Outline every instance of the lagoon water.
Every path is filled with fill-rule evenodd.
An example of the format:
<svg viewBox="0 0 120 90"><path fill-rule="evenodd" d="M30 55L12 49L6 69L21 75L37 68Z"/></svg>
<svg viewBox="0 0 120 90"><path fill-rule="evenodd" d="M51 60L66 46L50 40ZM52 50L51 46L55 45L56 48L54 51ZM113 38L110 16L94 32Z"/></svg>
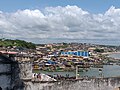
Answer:
<svg viewBox="0 0 120 90"><path fill-rule="evenodd" d="M88 71L79 72L79 75L82 77L86 76L91 77L101 77L100 73L101 74L102 73L104 77L119 77L120 75L120 66L118 65L104 65L102 69L102 72L99 72L99 68L89 68ZM59 75L66 76L66 74L69 74L69 76L75 76L75 71L69 72L52 72L40 71L40 73L48 74L49 75L53 75L58 74Z"/></svg>
<svg viewBox="0 0 120 90"><path fill-rule="evenodd" d="M102 73L104 77L116 77L120 76L120 66L118 65L104 65L102 71L103 72L99 72L99 68L92 68L90 69L86 72L80 72L80 76L85 76L86 75L90 77L93 77L91 76L96 77L100 77L100 73Z"/></svg>

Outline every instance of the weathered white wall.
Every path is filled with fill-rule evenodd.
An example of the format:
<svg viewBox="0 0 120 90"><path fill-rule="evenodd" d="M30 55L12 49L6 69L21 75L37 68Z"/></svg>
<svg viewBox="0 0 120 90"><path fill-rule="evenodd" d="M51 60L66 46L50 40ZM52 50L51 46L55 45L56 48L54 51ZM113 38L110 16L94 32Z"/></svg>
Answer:
<svg viewBox="0 0 120 90"><path fill-rule="evenodd" d="M32 64L29 62L26 63L26 62L22 63L19 63L20 73L20 78L22 79L26 79L24 78L28 79L31 79L32 77Z"/></svg>
<svg viewBox="0 0 120 90"><path fill-rule="evenodd" d="M108 78L110 79L106 78L108 79L104 78L106 79L97 79L83 80L73 81L69 81L65 80L67 81L63 81L52 83L44 83L32 82L28 81L30 82L25 82L25 86L24 90L113 90L118 87L120 87L120 78Z"/></svg>
<svg viewBox="0 0 120 90"><path fill-rule="evenodd" d="M50 84L46 83L39 83L31 82L27 82L26 81L24 90L46 90L50 90L49 85L50 87L54 84L52 83L48 83ZM48 89L46 89L46 88L47 88ZM62 89L61 88L61 90L62 90Z"/></svg>

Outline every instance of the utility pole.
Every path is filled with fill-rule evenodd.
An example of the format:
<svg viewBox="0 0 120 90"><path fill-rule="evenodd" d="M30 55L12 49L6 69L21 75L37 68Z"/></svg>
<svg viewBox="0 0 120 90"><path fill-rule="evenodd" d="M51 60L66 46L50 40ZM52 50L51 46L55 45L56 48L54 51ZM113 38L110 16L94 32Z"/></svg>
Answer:
<svg viewBox="0 0 120 90"><path fill-rule="evenodd" d="M78 79L78 66L76 64L76 79Z"/></svg>

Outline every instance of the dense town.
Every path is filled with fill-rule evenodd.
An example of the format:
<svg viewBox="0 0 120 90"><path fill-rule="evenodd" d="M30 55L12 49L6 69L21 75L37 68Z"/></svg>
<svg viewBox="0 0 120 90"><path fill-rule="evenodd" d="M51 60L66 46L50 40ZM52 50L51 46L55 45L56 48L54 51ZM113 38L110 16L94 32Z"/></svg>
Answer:
<svg viewBox="0 0 120 90"><path fill-rule="evenodd" d="M119 46L98 45L94 44L80 43L62 43L44 44L40 44L34 45L37 47L35 48L27 48L23 46L16 46L16 42L14 46L1 46L0 48L0 52L3 53L8 54L16 57L13 59L17 58L18 61L25 62L31 60L32 57L32 71L34 75L35 78L36 74L39 79L39 77L40 71L51 72L63 72L68 71L66 72L76 71L76 66L80 67L78 69L79 72L83 72L89 70L87 69L91 67L98 68L102 68L104 64L105 65L110 65L114 63L115 61L118 65L119 64L118 60L116 60L112 58L108 57L108 53L109 54L113 52L119 52ZM54 77L55 79L66 78L70 78L69 74L66 74L66 76L62 76L58 74L56 75L49 75L50 77ZM24 59L18 58L19 57L24 57ZM71 78L76 78L74 77L73 77Z"/></svg>

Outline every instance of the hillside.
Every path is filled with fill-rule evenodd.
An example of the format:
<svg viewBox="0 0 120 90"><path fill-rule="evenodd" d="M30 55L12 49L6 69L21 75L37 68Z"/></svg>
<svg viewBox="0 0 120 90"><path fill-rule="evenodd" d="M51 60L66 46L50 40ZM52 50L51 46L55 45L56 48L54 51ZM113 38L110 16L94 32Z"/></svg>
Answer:
<svg viewBox="0 0 120 90"><path fill-rule="evenodd" d="M35 49L36 45L30 42L27 42L23 40L18 40L4 39L0 39L0 47L13 47L13 46L26 48L31 49Z"/></svg>

